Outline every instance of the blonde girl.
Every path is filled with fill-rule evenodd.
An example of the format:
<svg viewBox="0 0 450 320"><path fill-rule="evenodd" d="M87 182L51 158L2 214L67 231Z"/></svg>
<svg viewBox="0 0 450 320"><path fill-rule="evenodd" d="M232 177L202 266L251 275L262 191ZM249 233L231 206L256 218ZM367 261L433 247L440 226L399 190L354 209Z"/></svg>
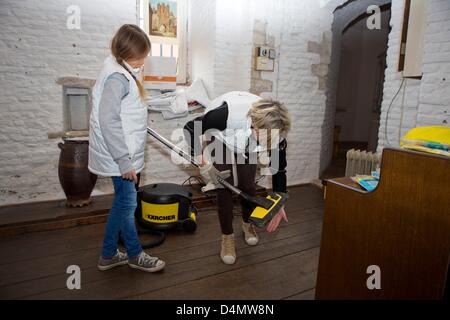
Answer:
<svg viewBox="0 0 450 320"><path fill-rule="evenodd" d="M111 177L115 192L112 206L110 210L105 232L101 257L98 262L98 269L104 271L127 263L130 267L148 272L154 272L164 269L165 262L142 251L134 221L134 214L137 204L137 186L139 182L139 173L144 169L144 152L147 135L147 109L143 102L145 91L140 81L142 66L151 49L151 44L148 37L137 25L125 24L118 30L111 42L111 55L105 60L93 90L93 108L91 113L90 124L89 171L101 176ZM118 251L118 243L120 234L126 249L126 254Z"/></svg>

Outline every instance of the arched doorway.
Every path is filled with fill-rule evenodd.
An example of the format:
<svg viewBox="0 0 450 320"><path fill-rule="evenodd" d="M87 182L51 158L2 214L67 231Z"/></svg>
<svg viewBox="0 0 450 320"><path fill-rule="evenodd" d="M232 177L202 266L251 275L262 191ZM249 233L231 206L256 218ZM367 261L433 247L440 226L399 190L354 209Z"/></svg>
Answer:
<svg viewBox="0 0 450 320"><path fill-rule="evenodd" d="M371 151L376 151L378 140L378 135L384 79L384 73L386 66L386 54L390 29L391 1L369 1L350 1L335 10L335 20L333 24L333 48L328 86L329 94L327 105L330 112L328 121L334 121L328 126L334 128L333 137L332 158L330 164L322 174L321 179L343 176L345 172L345 162L346 152L352 148ZM367 20L374 13L367 13L367 8L374 3L380 7L380 29L368 29ZM323 156L322 161L326 161Z"/></svg>

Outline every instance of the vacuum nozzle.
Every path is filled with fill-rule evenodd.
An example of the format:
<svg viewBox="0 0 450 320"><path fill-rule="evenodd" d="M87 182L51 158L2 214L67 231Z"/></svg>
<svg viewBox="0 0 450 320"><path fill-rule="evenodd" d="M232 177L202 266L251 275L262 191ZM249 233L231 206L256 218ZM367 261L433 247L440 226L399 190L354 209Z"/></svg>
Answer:
<svg viewBox="0 0 450 320"><path fill-rule="evenodd" d="M261 207L268 210L269 209L274 205L274 203L273 201L268 199L269 198L255 197L249 196L249 199L246 200L248 200L255 204L257 207Z"/></svg>
<svg viewBox="0 0 450 320"><path fill-rule="evenodd" d="M289 198L288 194L279 192L269 194L269 196L265 198L256 198L259 200L254 200L254 202L261 202L261 205L256 206L250 217L249 221L258 227L262 228L278 213ZM265 205L269 203L271 204L269 208L262 206Z"/></svg>

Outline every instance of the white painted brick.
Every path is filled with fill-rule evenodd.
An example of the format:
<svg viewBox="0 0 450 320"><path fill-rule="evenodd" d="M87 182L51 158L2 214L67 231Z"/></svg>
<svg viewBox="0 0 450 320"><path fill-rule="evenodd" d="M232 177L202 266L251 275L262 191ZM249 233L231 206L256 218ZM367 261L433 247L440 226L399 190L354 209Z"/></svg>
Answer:
<svg viewBox="0 0 450 320"><path fill-rule="evenodd" d="M0 17L2 24L0 31L0 80L2 84L0 103L0 204L64 198L57 176L59 151L56 140L48 140L47 133L62 130L62 88L54 82L59 76L79 76L85 78L95 78L108 51L109 41L117 27L124 23L136 23L136 0L111 1L63 0L29 0L21 1L5 0L0 2ZM190 0L188 55L189 77L203 79L211 98L232 90L250 90L253 27L255 19L266 25L266 33L274 38L278 55L275 72L264 72L261 78L273 81L273 92L264 93L264 97L271 97L284 102L292 114L294 123L289 138L288 161L288 184L308 183L317 177L330 158L334 113L329 107L326 99L333 96L332 92L320 90L317 76L312 74L311 64L330 63L330 57L308 52L308 41L322 42L324 34L330 36L334 8L346 0L333 0L324 8L320 8L316 0L284 0L280 1L260 0L237 1L203 0ZM390 143L398 143L398 136L416 125L441 124L449 115L450 44L449 31L450 9L448 0L430 0L422 80L408 80L404 97L400 95L393 104L387 128ZM401 76L397 71L403 0L393 0L391 26L379 137L380 151L386 143L384 131L386 111L401 82ZM142 174L142 184L163 181L180 183L195 171L173 164L167 151L154 141L149 141L146 152L146 168ZM166 136L192 118L166 121L157 114L151 114L149 124ZM70 31L65 28L66 9L69 4L79 4L82 12L82 30ZM99 178L93 194L112 193L110 180ZM322 72L334 80L337 70L328 71L324 66ZM266 186L271 179L265 179Z"/></svg>
<svg viewBox="0 0 450 320"><path fill-rule="evenodd" d="M11 0L0 2L0 17L2 24L0 31L0 77L2 92L0 100L0 142L2 150L0 158L0 204L40 200L55 199L64 197L57 175L57 166L59 155L57 140L48 140L47 133L62 130L62 88L54 82L60 76L77 76L89 78L95 78L108 51L109 40L117 28L124 23L136 23L136 1L126 0L114 2L104 0L96 1L77 0L73 1L29 0L19 2ZM66 30L66 8L71 4L79 5L81 9L81 30ZM12 159L11 152L15 155ZM21 178L11 178L17 176Z"/></svg>
<svg viewBox="0 0 450 320"><path fill-rule="evenodd" d="M430 0L429 5L427 31L426 30L423 64L423 78L419 80L407 79L407 92L403 107L401 96L394 102L393 109L389 116L389 123L393 126L389 134L391 144L394 140L398 147L398 132L401 131L402 135L415 126L436 125L448 125L449 119L448 113L450 98L450 87L447 80L443 82L444 78L448 79L450 75L450 56L447 52L450 33L450 20L449 1L435 0ZM389 47L387 60L388 64L386 75L381 119L385 119L388 106L393 96L400 85L401 75L396 71L398 58L399 38L389 36ZM395 14L396 10L401 9L403 5L401 0L393 0L393 6L394 10L391 21L392 30L391 35L400 33L402 20L401 15ZM384 134L384 124L381 124L379 136L379 152L386 144L386 138ZM400 119L395 114L402 106L404 111L402 126L400 129Z"/></svg>

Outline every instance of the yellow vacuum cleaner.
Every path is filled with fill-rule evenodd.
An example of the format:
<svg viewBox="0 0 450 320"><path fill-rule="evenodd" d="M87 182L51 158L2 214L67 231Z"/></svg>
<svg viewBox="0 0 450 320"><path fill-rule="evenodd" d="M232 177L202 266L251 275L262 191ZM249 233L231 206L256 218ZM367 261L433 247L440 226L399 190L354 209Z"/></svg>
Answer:
<svg viewBox="0 0 450 320"><path fill-rule="evenodd" d="M138 190L138 205L135 213L135 217L137 224L138 235L149 234L157 237L157 239L140 243L144 249L152 248L160 245L165 241L166 235L165 231L176 230L191 233L195 231L197 227L197 210L193 205L192 200L193 194L180 185L168 183L151 184Z"/></svg>
<svg viewBox="0 0 450 320"><path fill-rule="evenodd" d="M255 208L251 215L249 220L258 227L263 227L277 214L288 198L287 193L276 192L272 192L265 198L251 196L243 192L217 175L217 180L226 188L234 192L244 199L254 204ZM142 213L138 220L150 223L149 227L154 229L157 226L173 225L180 222L189 225L192 221L174 218L177 197L169 197L172 199L168 207L165 201L161 201L165 203L158 203L163 197L157 192L154 197L146 197L142 196ZM195 161L193 157L150 128L147 128L147 132L153 137L167 147L172 150L198 168L199 164ZM190 217L188 212L184 211L183 218L192 219L195 223L195 215ZM172 193L169 191L164 193L165 198ZM153 218L148 218L154 216L158 212L157 221ZM151 199L150 206L146 199ZM173 194L178 194L174 188ZM170 210L166 208L174 208Z"/></svg>
<svg viewBox="0 0 450 320"><path fill-rule="evenodd" d="M165 231L175 229L181 231L194 232L197 226L196 222L197 210L192 204L192 200L193 194L180 185L168 183L161 183L147 186L140 189L138 193L138 207L136 219L139 225L145 228L149 228L154 230Z"/></svg>

